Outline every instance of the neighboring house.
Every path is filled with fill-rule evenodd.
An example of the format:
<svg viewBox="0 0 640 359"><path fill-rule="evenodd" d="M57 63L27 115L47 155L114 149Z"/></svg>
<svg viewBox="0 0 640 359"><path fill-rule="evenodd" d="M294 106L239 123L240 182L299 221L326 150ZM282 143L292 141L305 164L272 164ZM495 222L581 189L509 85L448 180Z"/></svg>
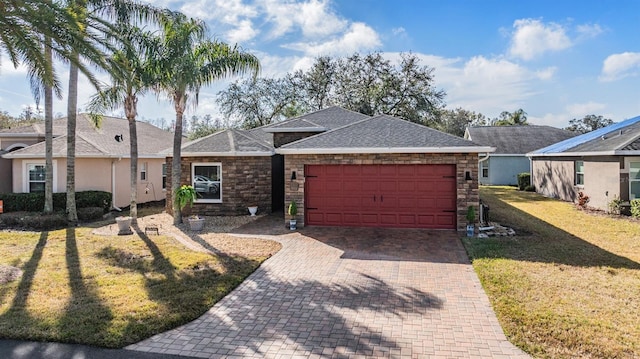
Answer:
<svg viewBox="0 0 640 359"><path fill-rule="evenodd" d="M537 192L549 197L558 198L568 201L575 201L579 191L591 197L588 206L603 210L608 210L608 205L615 197L627 201L640 198L640 116L551 145L527 154L532 159L532 183L536 188Z"/></svg>
<svg viewBox="0 0 640 359"><path fill-rule="evenodd" d="M130 165L129 126L128 120L104 116L99 129L92 123L88 115L82 114L77 116L75 173L76 191L97 190L111 192L113 196L113 207L127 207L130 203ZM6 167L9 160L11 164L9 173L0 173L0 182L10 184L4 191L19 193L36 192L44 191L45 171L44 123L7 130L0 131L0 146L4 151L2 164ZM173 134L144 122L137 122L138 153L138 204L165 199L163 189L166 183L165 170L165 155L159 153L172 144ZM67 149L66 118L53 120L53 186L54 192L66 192L66 153Z"/></svg>
<svg viewBox="0 0 640 359"><path fill-rule="evenodd" d="M389 116L370 117L334 106L316 112L248 131L226 130L183 145L182 184L195 183L197 176L205 176L218 185L219 192L200 192L192 211L207 214L247 214L247 206L256 204L265 212L280 208L294 200L298 203L298 225L314 225L464 229L468 205L479 206L477 167L478 154L490 152L494 149L423 126Z"/></svg>
<svg viewBox="0 0 640 359"><path fill-rule="evenodd" d="M517 174L530 171L530 160L526 157L527 153L575 136L576 133L548 126L527 125L525 126L488 126L468 127L465 132L465 138L479 144L497 148L495 152L480 156L479 163L480 184L489 185L517 185Z"/></svg>

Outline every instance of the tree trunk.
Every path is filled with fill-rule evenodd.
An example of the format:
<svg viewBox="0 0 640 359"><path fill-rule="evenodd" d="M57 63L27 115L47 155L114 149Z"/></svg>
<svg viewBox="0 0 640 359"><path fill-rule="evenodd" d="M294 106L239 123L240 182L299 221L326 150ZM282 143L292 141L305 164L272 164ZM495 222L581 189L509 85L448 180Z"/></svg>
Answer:
<svg viewBox="0 0 640 359"><path fill-rule="evenodd" d="M129 123L130 153L130 183L131 187L130 200L130 215L132 218L132 224L137 224L137 177L138 159L137 136L136 120L137 108L137 99L135 96L129 95L125 100L124 106L127 119Z"/></svg>
<svg viewBox="0 0 640 359"><path fill-rule="evenodd" d="M45 125L45 177L45 193L44 214L51 214L53 211L53 185L52 144L53 136L52 132L53 118L53 90L51 86L45 85L44 88ZM44 54L47 62L52 65L52 43L51 38L45 36Z"/></svg>
<svg viewBox="0 0 640 359"><path fill-rule="evenodd" d="M175 129L174 136L173 148L172 169L171 182L172 196L171 196L174 219L174 224L176 225L182 222L181 210L175 200L177 192L181 185L181 148L183 124L183 115L186 104L186 99L184 94L174 94L174 105L176 113Z"/></svg>
<svg viewBox="0 0 640 359"><path fill-rule="evenodd" d="M75 152L76 128L78 85L78 67L72 64L70 66L67 115L67 179L66 186L67 196L66 200L67 206L67 218L71 226L76 225L78 221L75 197ZM78 54L74 54L76 61L79 57Z"/></svg>

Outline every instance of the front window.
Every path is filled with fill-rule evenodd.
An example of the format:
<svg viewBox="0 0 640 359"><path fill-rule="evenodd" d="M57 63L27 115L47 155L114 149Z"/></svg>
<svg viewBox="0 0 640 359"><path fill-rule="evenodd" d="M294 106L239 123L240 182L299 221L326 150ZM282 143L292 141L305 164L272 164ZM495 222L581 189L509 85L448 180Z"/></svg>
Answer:
<svg viewBox="0 0 640 359"><path fill-rule="evenodd" d="M486 160L479 163L481 163L481 177L487 178L489 173L489 169L488 162L490 160Z"/></svg>
<svg viewBox="0 0 640 359"><path fill-rule="evenodd" d="M46 172L44 164L28 164L28 192L32 193L37 192L45 192L45 186Z"/></svg>
<svg viewBox="0 0 640 359"><path fill-rule="evenodd" d="M584 184L584 162L582 161L576 161L575 164L575 184L579 186L585 185Z"/></svg>
<svg viewBox="0 0 640 359"><path fill-rule="evenodd" d="M636 199L640 199L640 162L630 162L629 179L629 199L631 200Z"/></svg>
<svg viewBox="0 0 640 359"><path fill-rule="evenodd" d="M222 190L222 178L221 163L194 163L192 166L192 184L196 191L196 202L222 202L222 198L221 194Z"/></svg>

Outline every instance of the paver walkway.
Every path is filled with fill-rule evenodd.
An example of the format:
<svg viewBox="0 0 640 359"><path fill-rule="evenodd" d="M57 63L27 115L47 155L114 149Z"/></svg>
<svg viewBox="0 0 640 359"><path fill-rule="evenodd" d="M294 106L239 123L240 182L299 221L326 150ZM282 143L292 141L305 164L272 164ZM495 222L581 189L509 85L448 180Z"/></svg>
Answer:
<svg viewBox="0 0 640 359"><path fill-rule="evenodd" d="M250 234L279 232L283 234L257 237L279 240L284 248L267 261L242 284L197 320L128 347L135 350L209 358L229 357L270 358L513 358L528 356L507 341L486 296L455 232L393 229L337 228L307 228L298 233L283 232L281 219L275 224L269 217L241 230Z"/></svg>

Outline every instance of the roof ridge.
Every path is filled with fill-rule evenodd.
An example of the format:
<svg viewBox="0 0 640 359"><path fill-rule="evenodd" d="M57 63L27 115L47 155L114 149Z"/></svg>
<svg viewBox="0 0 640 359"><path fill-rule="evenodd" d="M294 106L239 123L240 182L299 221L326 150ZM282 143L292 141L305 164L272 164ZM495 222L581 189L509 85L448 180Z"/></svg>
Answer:
<svg viewBox="0 0 640 359"><path fill-rule="evenodd" d="M233 152L237 151L236 144L235 146L235 141L232 130L228 130L230 131L227 131L227 136L229 140L230 148Z"/></svg>

